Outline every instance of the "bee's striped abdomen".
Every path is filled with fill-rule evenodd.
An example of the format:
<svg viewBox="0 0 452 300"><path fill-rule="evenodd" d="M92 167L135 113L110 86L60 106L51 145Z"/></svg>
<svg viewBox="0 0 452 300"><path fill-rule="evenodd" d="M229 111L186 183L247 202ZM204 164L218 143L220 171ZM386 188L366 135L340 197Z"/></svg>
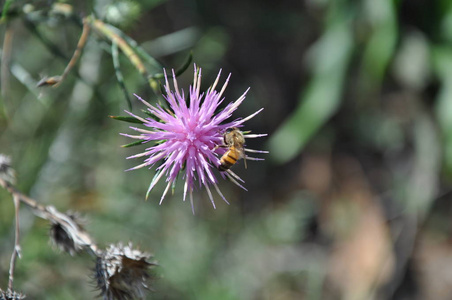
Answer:
<svg viewBox="0 0 452 300"><path fill-rule="evenodd" d="M231 147L221 158L220 160L220 164L218 168L221 171L226 171L232 167L237 161L240 157L240 153L237 151L235 147Z"/></svg>

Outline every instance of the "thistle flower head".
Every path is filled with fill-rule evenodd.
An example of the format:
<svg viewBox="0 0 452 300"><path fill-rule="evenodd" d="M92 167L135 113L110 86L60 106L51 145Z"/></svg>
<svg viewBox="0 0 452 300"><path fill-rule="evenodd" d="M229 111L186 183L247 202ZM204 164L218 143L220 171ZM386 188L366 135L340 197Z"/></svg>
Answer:
<svg viewBox="0 0 452 300"><path fill-rule="evenodd" d="M193 212L194 210L192 193L197 180L199 187L204 186L215 209L215 204L210 190L210 186L214 187L223 200L228 203L218 187L218 181L214 169L218 169L221 156L228 151L223 136L227 129L235 127L241 128L245 122L259 113L262 109L245 118L227 121L244 100L249 89L235 101L227 104L223 110L216 112L225 98L222 98L230 77L230 74L220 91L216 90L221 74L221 70L212 86L205 93L201 93L201 70L195 67L193 84L189 89L187 97L183 90L179 90L174 72L173 77L174 90L172 90L165 71L165 93L164 97L167 103L168 109L158 105L152 105L135 95L140 100L147 106L149 118L142 118L129 112L128 113L143 123L148 129L130 127L140 133L139 135L123 135L140 140L144 143L155 141L154 145L148 148L144 152L128 157L132 158L145 157L144 163L132 168L151 167L160 161L162 163L156 168L157 172L148 189L148 194L156 185L162 177L166 177L166 187L161 198L161 204L170 187L174 184L180 172L185 183L183 198L184 202L188 192ZM230 170L220 173L223 178L227 177L236 184L245 189L238 182L243 180ZM251 138L265 136L266 134L245 134L243 138ZM266 151L249 150L244 147L243 151L266 153ZM259 160L261 159L249 157L243 154L248 160Z"/></svg>
<svg viewBox="0 0 452 300"><path fill-rule="evenodd" d="M156 264L150 261L151 255L132 248L131 244L124 246L122 244L114 245L112 244L97 258L95 272L95 278L97 282L97 287L101 290L101 294L105 300L111 300L115 299L120 300L134 299L138 298L143 299L145 295L145 291L148 289L147 282L150 278L149 267Z"/></svg>

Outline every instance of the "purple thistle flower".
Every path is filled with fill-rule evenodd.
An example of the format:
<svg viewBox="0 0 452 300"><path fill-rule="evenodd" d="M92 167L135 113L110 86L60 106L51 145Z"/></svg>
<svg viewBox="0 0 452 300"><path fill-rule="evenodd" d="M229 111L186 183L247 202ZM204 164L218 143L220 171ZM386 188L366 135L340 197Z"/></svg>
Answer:
<svg viewBox="0 0 452 300"><path fill-rule="evenodd" d="M126 111L130 115L141 121L148 129L129 127L141 134L137 135L122 134L125 136L141 140L145 143L155 140L156 144L148 148L143 152L127 158L147 157L143 163L129 170L136 169L147 166L151 167L159 161L164 162L156 168L157 172L150 185L146 197L164 175L167 183L159 204L161 204L171 186L175 183L178 174L182 171L185 180L183 198L184 202L188 191L193 213L194 209L192 191L197 180L200 187L205 187L214 209L215 205L209 185L213 187L225 202L229 204L217 185L217 179L213 170L219 168L221 156L228 150L224 143L223 134L229 128L236 127L240 128L247 121L259 113L263 108L245 118L232 121L225 122L240 105L244 100L249 88L236 101L229 103L221 112L215 113L219 106L223 101L222 95L225 90L229 80L230 74L220 92L215 90L221 74L221 69L213 85L204 93L200 93L201 79L201 70L195 67L193 84L189 90L189 97L187 101L183 90L179 90L174 72L173 73L174 92L170 88L167 76L165 71L165 98L169 105L169 109L162 108L159 104L153 106L138 96L134 95L148 107L148 111L154 118L142 118ZM246 190L238 181L244 182L240 177L230 170L220 173L223 178L227 177L237 185ZM253 138L265 136L267 134L251 134L244 132L244 138ZM267 153L267 151L253 150L245 148L244 152ZM262 160L262 159L245 156L249 160Z"/></svg>

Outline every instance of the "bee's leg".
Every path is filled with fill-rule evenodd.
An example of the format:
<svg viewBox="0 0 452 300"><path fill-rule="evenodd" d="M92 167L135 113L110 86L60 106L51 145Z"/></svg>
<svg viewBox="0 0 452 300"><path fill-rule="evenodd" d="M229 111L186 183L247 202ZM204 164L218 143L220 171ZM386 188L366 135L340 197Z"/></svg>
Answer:
<svg viewBox="0 0 452 300"><path fill-rule="evenodd" d="M222 148L227 148L227 146L225 145L217 145L213 148L213 152L214 151L221 147Z"/></svg>

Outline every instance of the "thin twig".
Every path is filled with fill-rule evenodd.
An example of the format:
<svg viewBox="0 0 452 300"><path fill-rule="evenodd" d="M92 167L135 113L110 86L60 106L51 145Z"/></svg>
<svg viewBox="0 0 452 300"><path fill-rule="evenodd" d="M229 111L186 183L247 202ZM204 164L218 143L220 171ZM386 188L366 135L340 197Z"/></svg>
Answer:
<svg viewBox="0 0 452 300"><path fill-rule="evenodd" d="M89 24L85 21L84 20L83 26L83 30L77 45L77 47L70 61L66 67L58 83L53 86L57 87L67 76L71 70L75 65L80 56L83 49L87 41L90 32L90 28Z"/></svg>
<svg viewBox="0 0 452 300"><path fill-rule="evenodd" d="M123 93L128 105L129 110L133 109L132 108L132 104L130 99L129 94L125 85L124 80L122 73L120 69L119 55L118 50L118 46L116 42L112 40L112 49L111 47L112 53L113 65L115 70L115 74L117 78L118 83Z"/></svg>
<svg viewBox="0 0 452 300"><path fill-rule="evenodd" d="M19 227L19 213L20 201L18 196L14 194L13 193L13 197L15 208L15 239L14 248L11 259L10 263L9 276L8 288L9 290L13 290L13 283L14 277L15 263L18 256L20 258L21 254L21 250L19 242L19 236L20 232Z"/></svg>
<svg viewBox="0 0 452 300"><path fill-rule="evenodd" d="M44 206L40 204L35 200L23 194L8 182L1 178L0 179L0 185L4 188L11 194L19 199L19 201L30 207L34 210L34 214L39 217L61 225L76 244L81 246L91 254L97 257L100 252L90 235L85 231L68 215L60 212L52 206Z"/></svg>
<svg viewBox="0 0 452 300"><path fill-rule="evenodd" d="M82 33L78 42L77 47L74 53L61 76L54 76L47 78L45 78L38 83L38 87L45 86L50 86L57 87L64 80L75 65L78 60L87 41L90 31L90 26L86 20L85 20L83 24L83 28Z"/></svg>
<svg viewBox="0 0 452 300"><path fill-rule="evenodd" d="M109 39L113 42L116 43L121 50L126 56L132 64L144 78L148 79L148 73L141 59L134 50L118 33L113 30L111 25L106 24L100 20L96 19L93 17L87 17L83 22L89 22L94 29L101 34Z"/></svg>
<svg viewBox="0 0 452 300"><path fill-rule="evenodd" d="M7 104L9 93L9 80L10 76L9 69L11 58L12 48L13 42L14 32L13 28L9 22L8 22L6 26L3 43L1 58L0 82L1 90L1 95L4 101L4 105L5 115L8 116L7 109Z"/></svg>

